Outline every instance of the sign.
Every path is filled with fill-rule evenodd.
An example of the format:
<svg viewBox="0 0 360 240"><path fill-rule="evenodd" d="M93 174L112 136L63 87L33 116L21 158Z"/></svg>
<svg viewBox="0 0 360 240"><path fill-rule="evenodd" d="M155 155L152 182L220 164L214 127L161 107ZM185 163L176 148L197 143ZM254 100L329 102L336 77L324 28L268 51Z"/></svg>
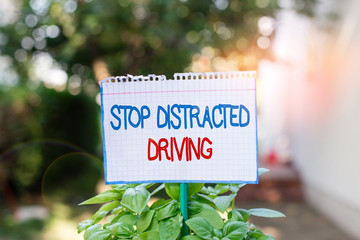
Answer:
<svg viewBox="0 0 360 240"><path fill-rule="evenodd" d="M180 73L174 74L174 80L167 80L165 76L161 75L111 77L100 82L105 178L106 184L150 182L193 182L216 183L258 183L257 164L257 126L256 103L256 87L255 72L226 72L224 73Z"/></svg>

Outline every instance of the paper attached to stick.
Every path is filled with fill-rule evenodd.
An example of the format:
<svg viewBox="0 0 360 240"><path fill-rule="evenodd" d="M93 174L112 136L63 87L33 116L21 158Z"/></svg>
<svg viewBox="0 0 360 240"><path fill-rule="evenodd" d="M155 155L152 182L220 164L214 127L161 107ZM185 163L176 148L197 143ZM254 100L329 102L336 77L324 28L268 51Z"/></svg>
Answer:
<svg viewBox="0 0 360 240"><path fill-rule="evenodd" d="M168 80L162 75L111 77L100 82L105 173L106 184L125 183L158 182L258 183L256 92L256 85L255 72L224 72L222 73L186 73L174 74L174 80Z"/></svg>

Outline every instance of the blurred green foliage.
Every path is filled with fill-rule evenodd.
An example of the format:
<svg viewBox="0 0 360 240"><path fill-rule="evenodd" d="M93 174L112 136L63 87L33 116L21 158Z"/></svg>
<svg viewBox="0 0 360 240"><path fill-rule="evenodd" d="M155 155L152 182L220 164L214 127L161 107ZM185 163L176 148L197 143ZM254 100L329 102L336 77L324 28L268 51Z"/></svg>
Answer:
<svg viewBox="0 0 360 240"><path fill-rule="evenodd" d="M0 28L1 33L7 36L6 48L2 48L2 54L10 57L19 77L20 82L28 82L30 78L35 78L29 72L29 67L32 63L34 55L47 51L53 57L70 76L75 74L87 78L77 71L79 64L91 67L95 59L102 58L108 64L109 72L116 74L147 74L151 73L164 74L170 76L175 72L182 72L189 64L194 53L199 53L204 46L210 46L218 49L220 55L232 51L245 54L250 50L257 34L257 20L262 16L271 16L276 13L278 6L276 0L261 0L253 1L223 0L183 1L138 0L134 1L126 0L111 1L67 0L33 0L22 2L21 11L18 21ZM243 39L243 44L235 44L238 39Z"/></svg>
<svg viewBox="0 0 360 240"><path fill-rule="evenodd" d="M41 190L41 182L45 172L53 161L67 153L74 152L86 152L98 156L100 152L99 141L100 137L99 132L99 124L98 117L99 107L92 98L84 94L74 96L66 91L60 92L42 87L40 87L34 91L28 91L23 88L13 88L0 95L0 102L1 146L0 165L2 169L2 174L5 174L13 187L17 189L17 193L33 192L39 194ZM56 170L64 176L70 176L76 173L59 168ZM56 178L51 183L55 185L60 183ZM89 169L89 165L83 164L83 170ZM100 178L99 174L94 176L95 180ZM76 160L71 164L78 164Z"/></svg>
<svg viewBox="0 0 360 240"><path fill-rule="evenodd" d="M164 74L171 77L174 72L191 71L189 67L195 55L201 56L206 47L214 52L214 56L226 56L235 53L240 56L237 68L241 70L254 69L257 61L243 61L243 56L252 56L254 60L267 52L257 47L256 40L258 36L258 19L263 16L274 16L279 8L277 0L167 0L30 0L16 1L4 0L4 4L14 5L15 11L7 12L1 8L0 31L0 191L9 186L18 195L29 193L40 193L41 182L46 170L54 160L70 152L85 152L101 157L99 126L99 108L95 101L98 91L95 77L108 72L115 75L137 74ZM311 15L315 0L290 1L296 10ZM59 168L58 172L71 176L77 175L76 168L67 165L63 170ZM51 180L54 185L59 184L56 179ZM99 60L104 65L95 65ZM67 164L78 164L75 160ZM94 179L101 178L97 174Z"/></svg>
<svg viewBox="0 0 360 240"><path fill-rule="evenodd" d="M20 223L17 222L10 214L6 214L3 218L0 219L0 237L2 237L2 239L12 239L16 240L27 239L34 239L37 237L39 237L42 230L44 226L44 221L42 220L36 219L32 219L24 221Z"/></svg>

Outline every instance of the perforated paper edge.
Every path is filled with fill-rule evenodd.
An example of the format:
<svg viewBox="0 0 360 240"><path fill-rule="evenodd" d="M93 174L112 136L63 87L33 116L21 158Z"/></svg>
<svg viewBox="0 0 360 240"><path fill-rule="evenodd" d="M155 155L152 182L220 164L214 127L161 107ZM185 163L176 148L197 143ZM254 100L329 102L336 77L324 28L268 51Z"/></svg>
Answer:
<svg viewBox="0 0 360 240"><path fill-rule="evenodd" d="M218 79L230 79L243 78L247 79L256 77L256 71L233 71L231 72L217 72L195 73L175 73L173 79L167 79L165 75L160 75L150 74L146 76L141 75L135 76L131 75L121 76L115 76L104 79L98 82L101 87L105 83L107 84L125 82L130 82L153 81L176 80L195 80Z"/></svg>

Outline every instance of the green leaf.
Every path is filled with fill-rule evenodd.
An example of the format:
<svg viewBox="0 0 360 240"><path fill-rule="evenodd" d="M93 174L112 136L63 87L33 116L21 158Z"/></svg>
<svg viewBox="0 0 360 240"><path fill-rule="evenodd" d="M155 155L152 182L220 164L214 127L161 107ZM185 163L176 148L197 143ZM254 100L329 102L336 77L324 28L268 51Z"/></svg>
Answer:
<svg viewBox="0 0 360 240"><path fill-rule="evenodd" d="M112 201L114 202L107 203L100 207L99 210L100 211L108 211L108 212L119 206L120 206L120 201Z"/></svg>
<svg viewBox="0 0 360 240"><path fill-rule="evenodd" d="M105 204L101 207L99 209L91 218L94 222L95 223L99 222L104 217L113 209L119 206L120 204L120 202L118 201L115 201Z"/></svg>
<svg viewBox="0 0 360 240"><path fill-rule="evenodd" d="M151 231L144 232L138 235L139 239L142 240L156 240L160 239L160 236L159 231L153 231L155 230Z"/></svg>
<svg viewBox="0 0 360 240"><path fill-rule="evenodd" d="M216 195L218 194L218 190L217 192L212 186L204 186L200 191L201 193L208 194L212 194Z"/></svg>
<svg viewBox="0 0 360 240"><path fill-rule="evenodd" d="M180 210L179 205L177 202L171 202L171 203L163 207L158 210L157 211L157 217L156 217L158 221L174 216L178 214Z"/></svg>
<svg viewBox="0 0 360 240"><path fill-rule="evenodd" d="M158 208L160 208L168 204L173 201L173 199L163 200L165 199L160 199L156 201L151 205L150 209L155 210Z"/></svg>
<svg viewBox="0 0 360 240"><path fill-rule="evenodd" d="M219 194L221 194L225 193L230 190L230 185L228 184L222 184L220 183L215 185L215 190L219 191L218 195Z"/></svg>
<svg viewBox="0 0 360 240"><path fill-rule="evenodd" d="M181 230L182 218L179 213L179 215L163 220L159 222L159 226L160 240L176 240L179 235Z"/></svg>
<svg viewBox="0 0 360 240"><path fill-rule="evenodd" d="M213 201L215 205L220 212L224 213L227 208L228 208L231 203L232 200L236 197L236 193L232 193L232 194L225 196L220 196L216 197Z"/></svg>
<svg viewBox="0 0 360 240"><path fill-rule="evenodd" d="M140 216L139 215L135 215L128 213L130 214L127 214L119 218L117 222L123 222L133 226L134 225L136 224Z"/></svg>
<svg viewBox="0 0 360 240"><path fill-rule="evenodd" d="M249 233L246 239L247 240L275 240L275 238L274 237L270 235L266 235L262 233L252 232L254 233Z"/></svg>
<svg viewBox="0 0 360 240"><path fill-rule="evenodd" d="M94 220L92 219L87 219L87 220L80 222L77 227L78 231L78 233L79 233L85 230L89 227L93 225L94 224L95 224Z"/></svg>
<svg viewBox="0 0 360 240"><path fill-rule="evenodd" d="M168 195L169 196L173 199L179 201L180 199L180 183L165 183L165 190ZM188 194L188 198L189 198L200 191L203 188L204 184L205 183L189 183L187 184Z"/></svg>
<svg viewBox="0 0 360 240"><path fill-rule="evenodd" d="M126 209L124 207L120 205L120 206L117 207L112 210L111 213L116 214L120 214L118 213L122 212L122 210Z"/></svg>
<svg viewBox="0 0 360 240"><path fill-rule="evenodd" d="M141 214L141 213L145 208L150 198L150 193L146 190L144 186L139 185L134 188L128 188L125 192L121 201L121 204L130 210L136 213Z"/></svg>
<svg viewBox="0 0 360 240"><path fill-rule="evenodd" d="M150 225L149 226L146 230L149 231L153 230L158 231L159 231L159 222L154 218L153 218Z"/></svg>
<svg viewBox="0 0 360 240"><path fill-rule="evenodd" d="M231 221L233 222L229 222L224 225L223 232L225 236L225 238L227 238L231 240L240 240L244 238L249 230L247 224L243 222L237 221Z"/></svg>
<svg viewBox="0 0 360 240"><path fill-rule="evenodd" d="M207 195L209 196L202 194L198 194L196 195L197 199L196 197L197 200L207 204L213 204L213 198L209 197L212 195ZM213 197L217 198L216 197L215 194Z"/></svg>
<svg viewBox="0 0 360 240"><path fill-rule="evenodd" d="M91 218L95 224L96 223L97 223L105 217L108 213L108 211L103 211L99 212L99 211L95 213Z"/></svg>
<svg viewBox="0 0 360 240"><path fill-rule="evenodd" d="M115 200L121 199L122 195L123 194L117 191L112 190L108 190L93 197L79 204L79 205L94 204L109 202Z"/></svg>
<svg viewBox="0 0 360 240"><path fill-rule="evenodd" d="M140 217L138 221L136 227L137 225L137 232L140 233L144 232L150 225L155 212L154 210L150 210L148 211L143 213Z"/></svg>
<svg viewBox="0 0 360 240"><path fill-rule="evenodd" d="M200 192L203 193L210 195L217 195L225 193L229 190L227 184L217 184L215 187L215 188L211 186L205 187L202 188Z"/></svg>
<svg viewBox="0 0 360 240"><path fill-rule="evenodd" d="M203 209L198 213L193 215L190 215L190 219L198 217L201 217L207 220L213 227L214 228L218 229L222 229L224 225L224 224L223 220L219 214L215 209L210 206L206 204L202 204Z"/></svg>
<svg viewBox="0 0 360 240"><path fill-rule="evenodd" d="M134 233L135 231L132 225L122 222L118 222L120 223L116 223L109 226L108 228L111 232L113 234L118 237L127 238L131 237Z"/></svg>
<svg viewBox="0 0 360 240"><path fill-rule="evenodd" d="M197 218L193 218L186 221L186 223L193 232L200 237L206 239L212 239L213 235L213 231L214 229L212 225L204 218L200 217L195 217Z"/></svg>
<svg viewBox="0 0 360 240"><path fill-rule="evenodd" d="M189 183L187 184L188 186L188 198L189 198L200 191L204 186L204 183Z"/></svg>
<svg viewBox="0 0 360 240"><path fill-rule="evenodd" d="M114 184L110 185L112 189L118 191L123 191L121 190L125 191L127 189L126 185L128 184Z"/></svg>
<svg viewBox="0 0 360 240"><path fill-rule="evenodd" d="M111 214L107 216L107 220L110 224L113 220L115 223L114 219L118 216L114 214Z"/></svg>
<svg viewBox="0 0 360 240"><path fill-rule="evenodd" d="M149 211L150 209L150 208L146 203L145 209L144 207L143 212Z"/></svg>
<svg viewBox="0 0 360 240"><path fill-rule="evenodd" d="M111 221L111 223L114 223L119 222L119 219L124 216L126 215L133 214L127 211L122 211L117 214L115 214L115 216Z"/></svg>
<svg viewBox="0 0 360 240"><path fill-rule="evenodd" d="M228 216L228 221L243 221L244 223L244 220L240 213L235 210L233 210L229 212L227 218Z"/></svg>
<svg viewBox="0 0 360 240"><path fill-rule="evenodd" d="M127 189L132 188L134 188L140 184L113 184L115 185L111 185L111 188L114 190L124 193Z"/></svg>
<svg viewBox="0 0 360 240"><path fill-rule="evenodd" d="M274 218L285 217L285 215L280 212L274 210L263 208L257 208L253 209L250 209L248 210L251 214L252 215L260 217Z"/></svg>
<svg viewBox="0 0 360 240"><path fill-rule="evenodd" d="M180 199L180 183L165 183L165 190L168 196L173 199L179 201Z"/></svg>
<svg viewBox="0 0 360 240"><path fill-rule="evenodd" d="M230 184L229 187L230 191L234 192L232 193L237 193L241 187L245 186L245 184Z"/></svg>
<svg viewBox="0 0 360 240"><path fill-rule="evenodd" d="M98 224L88 227L84 234L84 240L88 240L91 234L92 234L97 231L101 228L101 225L99 224Z"/></svg>
<svg viewBox="0 0 360 240"><path fill-rule="evenodd" d="M87 239L88 240L110 240L111 238L112 237L110 232L106 230L98 230L100 231L96 231L91 234L90 235Z"/></svg>
<svg viewBox="0 0 360 240"><path fill-rule="evenodd" d="M195 235L186 235L188 236L183 236L185 237L180 238L180 240L201 240L203 239Z"/></svg>
<svg viewBox="0 0 360 240"><path fill-rule="evenodd" d="M258 168L258 174L259 176L271 170L264 168Z"/></svg>
<svg viewBox="0 0 360 240"><path fill-rule="evenodd" d="M189 215L193 215L199 213L203 208L202 204L199 203L195 201L189 201L188 204L188 209Z"/></svg>
<svg viewBox="0 0 360 240"><path fill-rule="evenodd" d="M108 221L112 224L118 222L121 216L119 215L115 215L115 218L114 216L111 220L111 217L110 220L108 216Z"/></svg>
<svg viewBox="0 0 360 240"><path fill-rule="evenodd" d="M235 211L238 211L242 216L245 222L247 222L249 220L250 216L250 212L248 210L242 209L238 209Z"/></svg>
<svg viewBox="0 0 360 240"><path fill-rule="evenodd" d="M238 209L230 211L228 215L228 219L231 221L240 221L247 222L249 220L250 216L250 214L248 210L242 209Z"/></svg>
<svg viewBox="0 0 360 240"><path fill-rule="evenodd" d="M218 229L214 229L213 232L213 233L216 237L221 238L223 237L223 233L222 230Z"/></svg>

